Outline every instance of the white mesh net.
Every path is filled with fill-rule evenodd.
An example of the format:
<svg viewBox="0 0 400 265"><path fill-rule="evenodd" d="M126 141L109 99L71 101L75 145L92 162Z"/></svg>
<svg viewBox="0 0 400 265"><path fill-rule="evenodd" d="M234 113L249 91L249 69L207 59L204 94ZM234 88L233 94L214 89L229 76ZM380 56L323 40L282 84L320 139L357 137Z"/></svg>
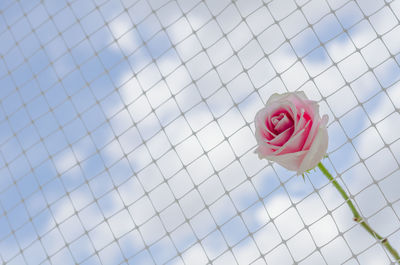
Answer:
<svg viewBox="0 0 400 265"><path fill-rule="evenodd" d="M254 116L272 93L302 90L312 99L320 102L321 112L329 115L329 150L324 163L346 189L369 224L392 243L396 249L400 249L400 82L400 25L400 1L366 0L274 0L204 0L1 0L0 7L0 257L3 264L269 264L389 264L394 261L382 246L353 221L350 210L334 188L319 171L313 172L304 179L275 164L259 160L255 154Z"/></svg>

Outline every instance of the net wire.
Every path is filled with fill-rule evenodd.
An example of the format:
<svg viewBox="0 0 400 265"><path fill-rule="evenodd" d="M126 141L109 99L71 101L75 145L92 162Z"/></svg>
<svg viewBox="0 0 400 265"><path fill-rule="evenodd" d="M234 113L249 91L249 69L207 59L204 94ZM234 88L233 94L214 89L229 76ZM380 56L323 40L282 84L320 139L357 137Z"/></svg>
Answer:
<svg viewBox="0 0 400 265"><path fill-rule="evenodd" d="M355 223L345 203L319 172L315 171L302 178L254 155L254 116L271 94L299 90L320 103L321 112L329 115L329 148L324 163L348 192L367 222L399 249L400 245L400 197L396 188L400 184L399 95L399 44L395 37L399 34L400 1L342 1L321 0L249 1L117 0L33 1L9 1L0 2L0 152L0 256L3 264L383 264L393 263L393 259L377 241L371 238Z"/></svg>

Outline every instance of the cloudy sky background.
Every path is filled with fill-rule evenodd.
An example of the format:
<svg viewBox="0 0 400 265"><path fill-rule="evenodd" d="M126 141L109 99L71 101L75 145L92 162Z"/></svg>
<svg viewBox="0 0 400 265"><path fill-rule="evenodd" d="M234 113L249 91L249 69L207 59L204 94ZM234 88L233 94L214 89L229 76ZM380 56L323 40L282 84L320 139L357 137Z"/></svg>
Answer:
<svg viewBox="0 0 400 265"><path fill-rule="evenodd" d="M391 258L377 242L352 221L351 213L338 194L319 171L312 172L304 179L274 164L259 160L254 153L253 117L272 93L301 90L320 103L321 112L329 115L329 156L323 162L345 187L368 222L400 250L400 139L400 70L399 65L400 1L290 0L265 1L257 0L218 1L176 0L78 0L74 1L52 0L0 1L0 259L7 264L350 264L390 264Z"/></svg>

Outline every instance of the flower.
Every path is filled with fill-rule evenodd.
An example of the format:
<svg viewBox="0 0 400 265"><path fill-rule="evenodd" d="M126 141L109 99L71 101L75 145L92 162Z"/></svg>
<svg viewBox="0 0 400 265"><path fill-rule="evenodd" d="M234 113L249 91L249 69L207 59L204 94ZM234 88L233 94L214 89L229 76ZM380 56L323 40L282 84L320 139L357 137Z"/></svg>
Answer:
<svg viewBox="0 0 400 265"><path fill-rule="evenodd" d="M304 92L290 92L282 94L273 94L268 100L266 106L257 113L255 119L255 134L258 146L255 151L258 155L260 159L264 158L275 162L288 169L301 174L315 167L325 155L328 147L328 135L326 127L328 120L328 116L324 114L321 119L319 112L319 105L314 101L308 99Z"/></svg>

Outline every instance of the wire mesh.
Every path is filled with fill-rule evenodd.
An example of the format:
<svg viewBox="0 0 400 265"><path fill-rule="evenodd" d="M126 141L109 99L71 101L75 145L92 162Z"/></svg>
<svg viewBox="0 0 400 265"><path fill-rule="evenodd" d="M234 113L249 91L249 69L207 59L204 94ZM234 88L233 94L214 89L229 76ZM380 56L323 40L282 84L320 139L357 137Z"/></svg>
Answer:
<svg viewBox="0 0 400 265"><path fill-rule="evenodd" d="M0 259L5 264L315 264L389 264L394 262L387 252L352 220L351 213L339 195L318 171L310 173L305 180L275 164L259 160L254 153L254 116L271 94L299 90L320 103L321 112L329 115L329 149L325 164L344 186L368 223L400 250L400 169L400 100L399 35L400 1L295 0L217 0L2 0L0 5Z"/></svg>

